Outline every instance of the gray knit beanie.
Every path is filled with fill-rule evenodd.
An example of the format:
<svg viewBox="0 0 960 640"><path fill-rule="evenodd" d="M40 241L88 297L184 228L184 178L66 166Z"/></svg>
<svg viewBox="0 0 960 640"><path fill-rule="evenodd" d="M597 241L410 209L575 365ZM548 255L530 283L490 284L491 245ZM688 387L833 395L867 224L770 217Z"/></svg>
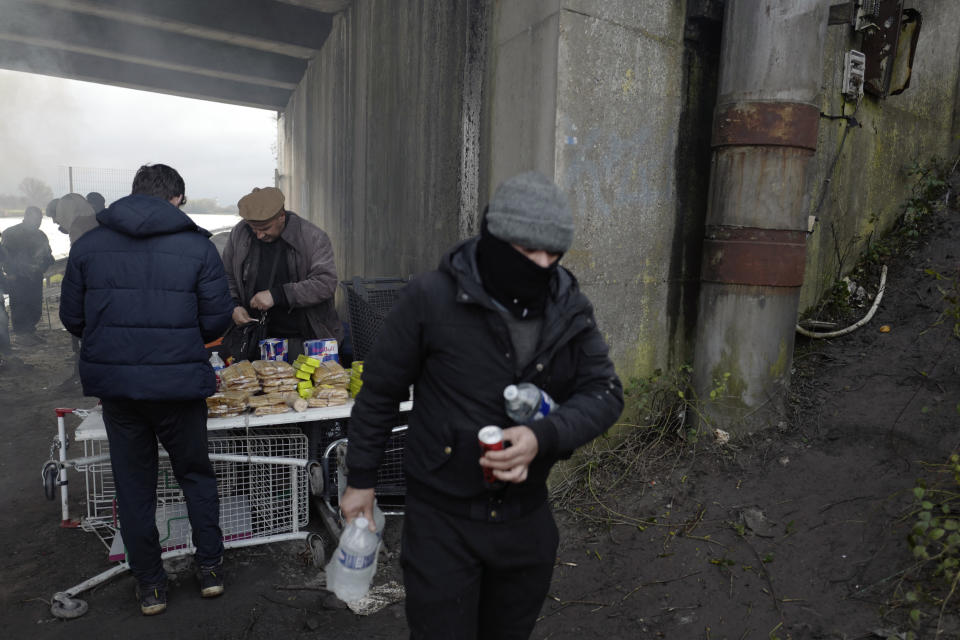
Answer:
<svg viewBox="0 0 960 640"><path fill-rule="evenodd" d="M554 253L565 253L572 245L574 233L573 218L564 194L552 181L536 171L532 171L509 178L499 185L490 202L486 218L488 231L501 240L531 249L543 250Z"/></svg>

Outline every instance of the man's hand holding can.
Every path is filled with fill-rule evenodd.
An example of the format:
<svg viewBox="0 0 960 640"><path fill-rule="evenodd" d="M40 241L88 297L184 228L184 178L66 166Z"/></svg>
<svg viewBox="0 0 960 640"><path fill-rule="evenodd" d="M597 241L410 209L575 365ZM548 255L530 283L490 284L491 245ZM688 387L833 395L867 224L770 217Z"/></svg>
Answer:
<svg viewBox="0 0 960 640"><path fill-rule="evenodd" d="M521 425L503 429L496 427L484 427L478 435L483 453L479 463L483 467L485 478L488 482L506 482L521 483L527 479L529 465L537 455L539 444L535 434L529 427ZM483 442L486 437L489 443Z"/></svg>

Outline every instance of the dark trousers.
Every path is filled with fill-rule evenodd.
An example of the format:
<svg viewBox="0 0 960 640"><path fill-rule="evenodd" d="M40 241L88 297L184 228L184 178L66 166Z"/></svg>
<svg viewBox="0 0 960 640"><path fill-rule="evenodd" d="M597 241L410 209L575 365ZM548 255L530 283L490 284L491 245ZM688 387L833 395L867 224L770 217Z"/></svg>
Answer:
<svg viewBox="0 0 960 640"><path fill-rule="evenodd" d="M219 524L219 502L216 478L208 456L206 423L208 410L203 399L180 402L159 402L103 399L102 403L117 497L121 532L131 572L144 585L164 584L167 578L162 564L159 536L155 521L158 474L158 439L169 455L172 469L186 500L197 565L210 566L220 563L223 553L222 533Z"/></svg>
<svg viewBox="0 0 960 640"><path fill-rule="evenodd" d="M505 640L529 638L548 591L558 546L558 531L548 505L544 504L533 512L519 519L506 522L480 522L447 514L408 494L405 509L402 549L402 561L406 594L406 611L411 640Z"/></svg>
<svg viewBox="0 0 960 640"><path fill-rule="evenodd" d="M38 322L42 314L42 293L43 273L20 275L8 280L8 293L10 297L10 309L13 331L17 333L31 333L35 331Z"/></svg>

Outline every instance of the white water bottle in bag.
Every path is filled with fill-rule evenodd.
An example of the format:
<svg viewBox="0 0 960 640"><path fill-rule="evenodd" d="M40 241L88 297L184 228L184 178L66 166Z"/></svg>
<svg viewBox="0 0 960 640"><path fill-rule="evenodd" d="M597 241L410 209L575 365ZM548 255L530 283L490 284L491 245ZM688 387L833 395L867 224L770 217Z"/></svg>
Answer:
<svg viewBox="0 0 960 640"><path fill-rule="evenodd" d="M545 392L532 383L524 382L509 385L505 388L503 393L507 415L517 424L524 424L543 418L559 405Z"/></svg>
<svg viewBox="0 0 960 640"><path fill-rule="evenodd" d="M378 535L369 530L369 521L362 516L355 519L345 527L334 555L326 567L327 587L340 599L346 602L354 602L363 597L369 590L375 568L375 563L379 542Z"/></svg>

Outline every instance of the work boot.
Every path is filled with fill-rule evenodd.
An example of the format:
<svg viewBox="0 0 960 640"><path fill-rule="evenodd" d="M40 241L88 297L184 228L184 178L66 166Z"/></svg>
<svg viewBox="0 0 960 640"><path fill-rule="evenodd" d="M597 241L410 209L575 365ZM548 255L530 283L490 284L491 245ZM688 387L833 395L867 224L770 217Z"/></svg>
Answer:
<svg viewBox="0 0 960 640"><path fill-rule="evenodd" d="M140 604L141 614L149 616L159 614L166 610L167 602L167 590L166 585L144 585L138 583L136 590L136 596Z"/></svg>
<svg viewBox="0 0 960 640"><path fill-rule="evenodd" d="M200 566L197 572L197 578L200 585L201 592L201 596L205 598L210 598L220 596L224 590L223 569L222 562L213 566Z"/></svg>

